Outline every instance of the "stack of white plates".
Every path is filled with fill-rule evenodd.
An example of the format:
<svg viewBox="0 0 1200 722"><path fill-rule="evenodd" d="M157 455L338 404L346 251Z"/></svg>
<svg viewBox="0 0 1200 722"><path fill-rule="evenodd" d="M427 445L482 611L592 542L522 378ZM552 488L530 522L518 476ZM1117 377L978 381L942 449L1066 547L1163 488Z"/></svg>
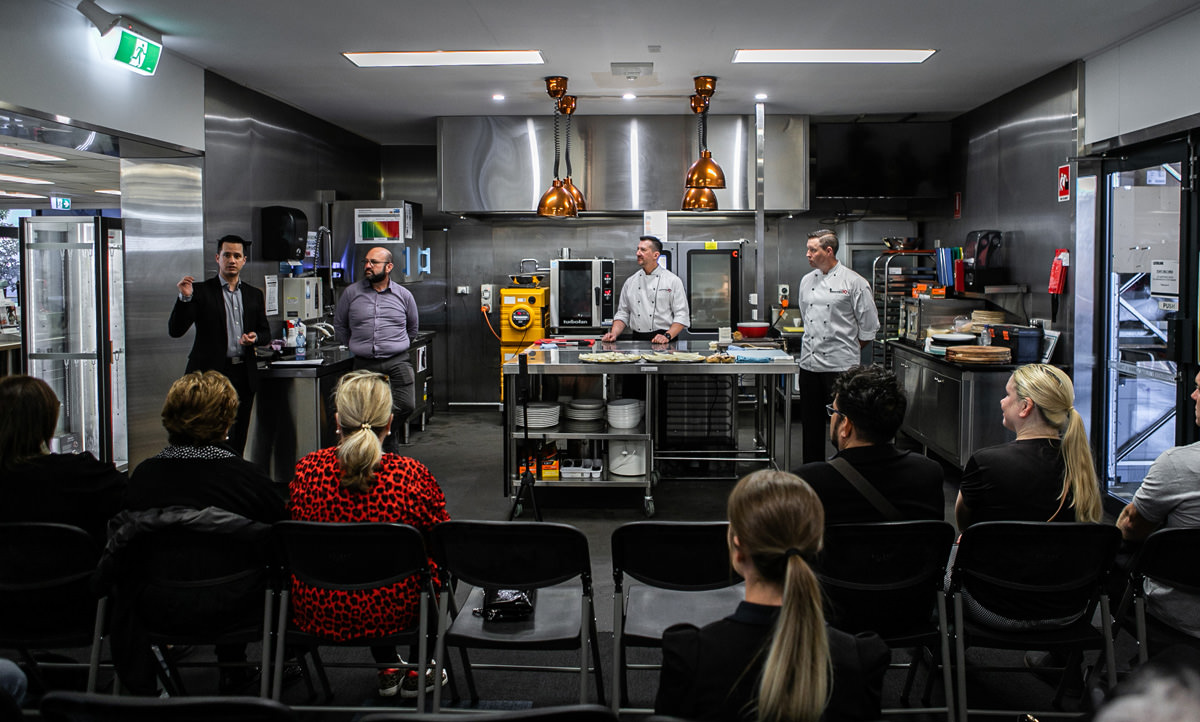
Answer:
<svg viewBox="0 0 1200 722"><path fill-rule="evenodd" d="M561 407L558 403L546 402L531 402L526 405L517 406L515 416L517 426L524 426L527 414L528 428L545 428L557 425L560 419Z"/></svg>
<svg viewBox="0 0 1200 722"><path fill-rule="evenodd" d="M616 428L632 428L638 425L644 415L645 407L645 402L637 399L618 399L609 403L607 409L607 419L609 426Z"/></svg>
<svg viewBox="0 0 1200 722"><path fill-rule="evenodd" d="M598 399L575 399L570 401L566 409L566 417L571 420L580 421L591 421L604 419L605 413L605 405L603 401Z"/></svg>

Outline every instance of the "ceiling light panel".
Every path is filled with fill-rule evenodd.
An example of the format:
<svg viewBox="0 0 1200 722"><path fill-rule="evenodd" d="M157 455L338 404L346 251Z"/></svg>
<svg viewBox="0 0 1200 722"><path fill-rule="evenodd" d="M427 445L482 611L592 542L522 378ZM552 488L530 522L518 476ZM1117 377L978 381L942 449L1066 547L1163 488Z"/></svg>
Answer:
<svg viewBox="0 0 1200 722"><path fill-rule="evenodd" d="M65 161L66 159L61 157L45 153L27 150L10 146L0 146L0 155L32 161L54 162Z"/></svg>
<svg viewBox="0 0 1200 722"><path fill-rule="evenodd" d="M47 196L21 192L13 192L2 190L0 190L0 197L31 199L43 199Z"/></svg>
<svg viewBox="0 0 1200 722"><path fill-rule="evenodd" d="M40 179L14 175L0 174L0 182L8 182L26 184L42 185L45 184L52 184L51 181Z"/></svg>
<svg viewBox="0 0 1200 722"><path fill-rule="evenodd" d="M937 51L930 49L737 49L734 54L732 63L882 63L908 64L922 63Z"/></svg>
<svg viewBox="0 0 1200 722"><path fill-rule="evenodd" d="M541 65L545 62L539 50L490 50L442 51L432 51L358 52L347 52L342 54L358 67L431 67L454 66L506 65Z"/></svg>

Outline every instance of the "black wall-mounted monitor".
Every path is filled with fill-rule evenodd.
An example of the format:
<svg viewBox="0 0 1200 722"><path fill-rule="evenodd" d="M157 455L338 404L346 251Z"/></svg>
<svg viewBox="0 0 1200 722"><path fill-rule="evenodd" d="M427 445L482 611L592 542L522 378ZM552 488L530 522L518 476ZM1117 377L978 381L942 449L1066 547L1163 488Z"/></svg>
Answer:
<svg viewBox="0 0 1200 722"><path fill-rule="evenodd" d="M952 194L955 174L952 150L952 124L948 122L865 123L814 123L812 129L815 164L813 195L817 198L947 198Z"/></svg>

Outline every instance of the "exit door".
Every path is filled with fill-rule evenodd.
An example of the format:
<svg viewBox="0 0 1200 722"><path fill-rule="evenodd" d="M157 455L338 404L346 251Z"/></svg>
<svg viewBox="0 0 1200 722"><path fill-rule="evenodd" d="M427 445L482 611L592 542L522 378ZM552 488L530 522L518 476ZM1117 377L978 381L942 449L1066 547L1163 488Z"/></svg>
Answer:
<svg viewBox="0 0 1200 722"><path fill-rule="evenodd" d="M1153 461L1166 449L1196 439L1195 417L1189 397L1196 368L1196 273L1197 241L1190 229L1189 204L1195 203L1186 181L1190 172L1185 143L1170 143L1150 151L1130 154L1124 159L1104 163L1101 178L1104 194L1106 253L1100 254L1104 268L1097 278L1106 322L1096 330L1096 340L1103 369L1094 436L1102 441L1099 472L1107 493L1124 504L1132 498Z"/></svg>

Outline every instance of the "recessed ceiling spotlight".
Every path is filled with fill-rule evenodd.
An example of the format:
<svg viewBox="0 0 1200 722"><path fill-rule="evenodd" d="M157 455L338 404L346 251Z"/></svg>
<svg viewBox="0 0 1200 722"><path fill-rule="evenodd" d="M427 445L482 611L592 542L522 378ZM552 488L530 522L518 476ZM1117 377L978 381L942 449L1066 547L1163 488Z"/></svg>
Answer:
<svg viewBox="0 0 1200 722"><path fill-rule="evenodd" d="M4 181L16 183L29 184L52 184L51 181L40 179L14 175L0 174L0 181Z"/></svg>
<svg viewBox="0 0 1200 722"><path fill-rule="evenodd" d="M732 59L732 63L922 63L937 51L932 49L737 49Z"/></svg>
<svg viewBox="0 0 1200 722"><path fill-rule="evenodd" d="M542 65L544 61L540 50L460 50L450 51L436 50L432 51L351 52L342 53L346 58L359 67L427 67L450 66L506 65Z"/></svg>
<svg viewBox="0 0 1200 722"><path fill-rule="evenodd" d="M636 94L632 93L625 93L622 95L622 99L627 100L633 100L637 99Z"/></svg>
<svg viewBox="0 0 1200 722"><path fill-rule="evenodd" d="M504 94L496 93L497 94L493 94L492 99L495 101L501 101L505 100L505 96Z"/></svg>
<svg viewBox="0 0 1200 722"><path fill-rule="evenodd" d="M96 189L95 193L100 194L120 196L122 191L114 189Z"/></svg>
<svg viewBox="0 0 1200 722"><path fill-rule="evenodd" d="M52 162L65 161L66 159L58 156L32 151L10 146L0 146L0 155L23 159L33 161L39 161Z"/></svg>
<svg viewBox="0 0 1200 722"><path fill-rule="evenodd" d="M765 93L759 93L755 94L754 99L760 101L768 99L768 95Z"/></svg>

